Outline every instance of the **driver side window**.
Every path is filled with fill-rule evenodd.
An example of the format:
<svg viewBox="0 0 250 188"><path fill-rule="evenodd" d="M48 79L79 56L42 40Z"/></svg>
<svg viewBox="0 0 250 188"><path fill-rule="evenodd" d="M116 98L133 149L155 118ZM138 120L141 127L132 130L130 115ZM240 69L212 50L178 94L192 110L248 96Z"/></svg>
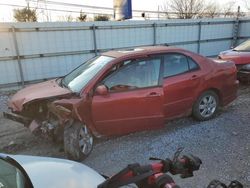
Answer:
<svg viewBox="0 0 250 188"><path fill-rule="evenodd" d="M111 92L114 91L126 91L134 89L149 87L156 86L158 85L160 69L161 59L159 58L153 58L151 59L147 59L136 61L129 61L131 62L126 61L118 70L109 76L104 80L104 84L108 87Z"/></svg>

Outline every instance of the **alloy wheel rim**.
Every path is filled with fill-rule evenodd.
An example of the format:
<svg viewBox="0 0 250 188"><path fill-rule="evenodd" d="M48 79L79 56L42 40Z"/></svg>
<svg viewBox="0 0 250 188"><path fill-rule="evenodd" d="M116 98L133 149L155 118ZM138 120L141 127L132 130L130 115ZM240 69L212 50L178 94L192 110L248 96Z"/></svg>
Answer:
<svg viewBox="0 0 250 188"><path fill-rule="evenodd" d="M79 145L81 152L85 155L89 154L92 149L93 143L93 137L89 131L86 125L83 125L80 130L79 135Z"/></svg>
<svg viewBox="0 0 250 188"><path fill-rule="evenodd" d="M207 96L204 96L201 100L199 104L199 111L201 116L206 118L212 116L214 113L217 107L217 102L214 96L210 95L205 95Z"/></svg>

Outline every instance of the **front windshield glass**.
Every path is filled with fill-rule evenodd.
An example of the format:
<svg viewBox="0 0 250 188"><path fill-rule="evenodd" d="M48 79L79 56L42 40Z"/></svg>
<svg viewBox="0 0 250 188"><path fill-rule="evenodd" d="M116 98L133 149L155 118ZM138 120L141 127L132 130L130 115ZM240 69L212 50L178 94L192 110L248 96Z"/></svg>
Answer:
<svg viewBox="0 0 250 188"><path fill-rule="evenodd" d="M84 63L67 75L62 79L62 84L70 89L74 92L80 92L93 77L106 65L112 60L114 59L113 57L103 56L98 56L91 59Z"/></svg>
<svg viewBox="0 0 250 188"><path fill-rule="evenodd" d="M238 46L234 48L234 50L239 51L250 51L250 40L248 40L244 42Z"/></svg>
<svg viewBox="0 0 250 188"><path fill-rule="evenodd" d="M2 159L0 159L0 188L25 188L25 179L23 175L19 169L18 169L14 166Z"/></svg>

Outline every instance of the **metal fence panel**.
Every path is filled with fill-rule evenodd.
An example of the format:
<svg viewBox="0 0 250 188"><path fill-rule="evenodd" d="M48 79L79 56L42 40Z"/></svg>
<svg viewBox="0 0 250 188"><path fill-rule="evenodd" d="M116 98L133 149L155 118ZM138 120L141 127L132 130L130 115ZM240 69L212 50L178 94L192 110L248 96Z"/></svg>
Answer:
<svg viewBox="0 0 250 188"><path fill-rule="evenodd" d="M89 59L95 55L93 54L84 54L82 55L71 55L63 56L47 57L32 59L27 59L24 61L22 61L22 63L24 74L24 79L27 81L37 80L41 80L47 78L52 78L62 76L66 74L81 64L88 59Z"/></svg>
<svg viewBox="0 0 250 188"><path fill-rule="evenodd" d="M203 19L199 20L186 20L136 21L110 22L100 22L40 23L10 23L0 24L0 88L9 84L22 83L22 73L23 75L23 81L26 82L44 79L65 75L68 72L86 60L101 52L117 48L126 48L138 46L165 44L173 45L187 49L208 56L216 56L219 52L230 48L233 38L233 32L235 21L234 19ZM238 43L250 37L250 20L246 18L240 20L240 25L238 35Z"/></svg>
<svg viewBox="0 0 250 188"><path fill-rule="evenodd" d="M21 82L20 76L18 68L18 64L17 64L16 60L8 60L4 61L0 61L0 88L2 84L6 84L11 83Z"/></svg>
<svg viewBox="0 0 250 188"><path fill-rule="evenodd" d="M250 38L250 24L249 20L243 20L242 24L241 22L240 24L239 31L239 36L242 37ZM249 21L247 22L243 22L245 21Z"/></svg>

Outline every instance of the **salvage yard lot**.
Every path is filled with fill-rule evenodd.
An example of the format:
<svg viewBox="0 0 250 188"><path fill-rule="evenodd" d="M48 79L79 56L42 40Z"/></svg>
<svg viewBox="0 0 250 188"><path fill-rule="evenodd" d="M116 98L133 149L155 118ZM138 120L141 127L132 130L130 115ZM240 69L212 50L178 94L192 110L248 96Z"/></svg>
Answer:
<svg viewBox="0 0 250 188"><path fill-rule="evenodd" d="M218 116L210 121L202 122L198 122L190 118L184 118L172 121L166 124L164 129L153 131L147 131L114 138L100 140L95 146L93 151L87 159L83 163L88 165L98 171L107 175L111 175L120 170L128 164L137 162L142 163L147 163L150 156L162 158L171 157L178 147L185 147L183 154L191 153L198 156L202 159L203 163L200 170L196 172L194 177L182 180L176 177L174 177L177 182L181 187L198 188L204 187L213 179L218 179L227 183L232 180L236 179L241 182L247 187L250 187L250 114L250 86L240 86L238 99L228 106L220 110ZM0 114L0 152L19 154L26 154L44 156L62 157L65 158L64 154L60 146L36 137L20 124L4 119ZM6 110L6 101L8 98L5 94L0 94L0 111Z"/></svg>

